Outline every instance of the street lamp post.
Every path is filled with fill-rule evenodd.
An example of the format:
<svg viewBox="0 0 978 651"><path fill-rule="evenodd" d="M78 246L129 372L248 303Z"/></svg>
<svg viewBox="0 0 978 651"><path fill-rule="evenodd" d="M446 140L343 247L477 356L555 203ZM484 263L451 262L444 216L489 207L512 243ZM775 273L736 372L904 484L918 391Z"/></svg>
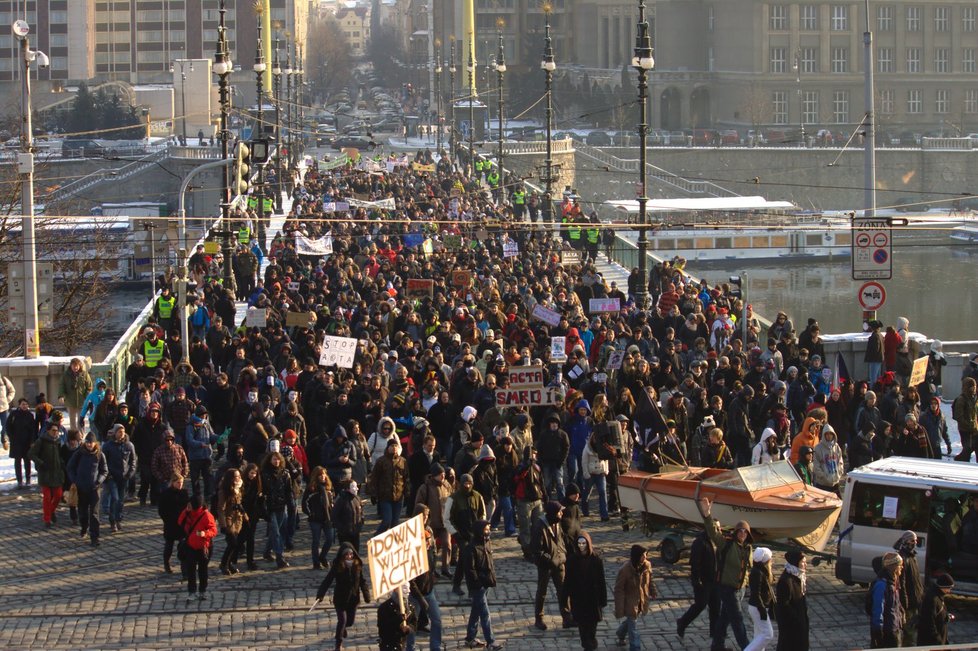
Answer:
<svg viewBox="0 0 978 651"><path fill-rule="evenodd" d="M293 96L293 72L291 60L291 41L286 41L286 53L285 68L283 72L286 84L285 92L286 102L286 140L287 146L286 170L291 176L292 162L292 140ZM289 191L291 192L291 184L289 184Z"/></svg>
<svg viewBox="0 0 978 651"><path fill-rule="evenodd" d="M187 145L187 120L185 96L185 83L187 79L186 69L193 73L193 60L174 60L170 65L170 72L172 75L175 71L175 64L180 67L181 79L181 128L183 140L183 144Z"/></svg>
<svg viewBox="0 0 978 651"><path fill-rule="evenodd" d="M800 136L802 147L805 147L806 143L805 120L805 111L802 86L801 82L802 62L801 58L802 52L800 46L796 48L794 60L792 67L796 74L796 82L799 111Z"/></svg>
<svg viewBox="0 0 978 651"><path fill-rule="evenodd" d="M296 79L294 84L295 88L295 99L296 111L294 117L294 129L297 134L293 136L293 145L298 147L298 151L293 157L293 166L297 168L301 160L304 149L303 141L304 139L304 91L304 73L301 44L297 42L295 47L296 49L296 68L294 72Z"/></svg>
<svg viewBox="0 0 978 651"><path fill-rule="evenodd" d="M556 65L550 29L550 8L548 4L545 8L545 43L544 56L540 67L545 72L546 120L546 146L545 169L543 181L545 185L544 206L544 221L551 228L553 223L553 186L554 180L552 141L553 108L552 95L553 74L556 69Z"/></svg>
<svg viewBox="0 0 978 651"><path fill-rule="evenodd" d="M456 157L456 126L455 103L455 80L456 68L455 64L456 54L456 45L454 35L450 39L450 57L449 61L450 89L449 95L451 114L450 132L449 137L450 141L449 146L452 160Z"/></svg>
<svg viewBox="0 0 978 651"><path fill-rule="evenodd" d="M647 219L647 210L648 194L647 189L648 75L654 66L649 26L645 16L645 0L639 0L639 19L634 54L631 64L638 74L638 90L640 117L638 128L640 157L639 164L639 235L638 244L640 284L636 293L636 302L639 308L643 310L647 308L648 296L647 258L648 252Z"/></svg>
<svg viewBox="0 0 978 651"><path fill-rule="evenodd" d="M502 19L497 23L498 33L498 51L496 61L496 69L498 77L498 88L499 92L497 114L498 122L498 150L497 154L498 172L501 182L505 177L503 163L503 117L504 105L503 88L504 74L507 70L504 55L503 36L501 31L502 25Z"/></svg>
<svg viewBox="0 0 978 651"><path fill-rule="evenodd" d="M220 0L219 12L218 40L213 71L219 78L220 125L221 159L229 159L229 136L228 124L230 109L230 91L229 76L233 68L228 48L225 19L226 9L225 0ZM231 250L230 195L230 168L223 167L223 177L221 197L222 227L223 281L224 288L234 291L235 285L232 270ZM181 313L181 318L186 319L185 315Z"/></svg>
<svg viewBox="0 0 978 651"><path fill-rule="evenodd" d="M441 85L442 61L441 44L436 39L436 44L438 47L438 52L435 70L436 92L436 104L435 108L436 116L435 122L437 131L436 140L436 151L440 154L442 146L442 127L443 123L442 112L442 89Z"/></svg>
<svg viewBox="0 0 978 651"><path fill-rule="evenodd" d="M256 123L258 135L258 139L265 140L264 116L263 107L263 97L264 93L263 82L264 74L267 68L264 58L262 43L262 29L261 10L258 10L257 37L255 61L253 69L256 74L256 92L257 102ZM265 221L264 172L264 163L260 163L258 167L257 186L255 192L257 196L257 234L260 245L264 251L266 246L265 237L266 230ZM257 5L258 9L262 7L261 3Z"/></svg>
<svg viewBox="0 0 978 651"><path fill-rule="evenodd" d="M276 126L275 130L276 148L276 209L281 213L283 206L283 171L282 150L283 146L281 112L281 82L282 70L280 64L278 39L276 39L272 66L273 92L275 103L275 116Z"/></svg>
<svg viewBox="0 0 978 651"><path fill-rule="evenodd" d="M470 169L474 174L475 166L474 137L474 101L477 95L476 90L476 63L470 46L467 70L468 74L470 91L468 99L469 113L468 143L469 147L469 155Z"/></svg>

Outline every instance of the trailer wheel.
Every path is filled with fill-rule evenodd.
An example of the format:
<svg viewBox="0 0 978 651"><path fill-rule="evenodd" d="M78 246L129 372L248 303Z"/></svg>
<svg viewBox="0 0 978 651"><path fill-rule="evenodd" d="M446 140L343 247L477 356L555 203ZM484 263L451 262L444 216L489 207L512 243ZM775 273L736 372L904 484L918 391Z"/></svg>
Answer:
<svg viewBox="0 0 978 651"><path fill-rule="evenodd" d="M663 561L668 564L676 564L680 559L680 550L675 540L671 537L666 537L660 545L660 554Z"/></svg>

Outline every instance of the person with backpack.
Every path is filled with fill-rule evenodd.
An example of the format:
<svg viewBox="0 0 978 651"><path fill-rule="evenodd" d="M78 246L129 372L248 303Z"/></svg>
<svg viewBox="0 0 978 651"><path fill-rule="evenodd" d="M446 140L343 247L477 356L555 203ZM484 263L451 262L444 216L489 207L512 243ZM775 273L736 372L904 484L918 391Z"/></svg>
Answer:
<svg viewBox="0 0 978 651"><path fill-rule="evenodd" d="M530 549L531 526L544 510L542 500L545 493L541 471L536 459L536 449L531 445L527 445L523 452L522 462L517 468L514 478L514 496L517 502L517 509L519 521L518 541L521 547L524 560L532 560Z"/></svg>
<svg viewBox="0 0 978 651"><path fill-rule="evenodd" d="M716 588L716 549L707 532L703 531L696 536L691 545L689 561L691 573L690 578L693 590L694 601L687 610L677 621L677 635L682 639L688 626L706 609L708 610L709 629L711 637L716 623L719 617L719 600Z"/></svg>
<svg viewBox="0 0 978 651"><path fill-rule="evenodd" d="M566 597L563 593L567 553L560 527L563 508L559 502L550 501L545 505L544 513L534 521L531 536L531 548L537 569L537 588L534 602L535 606L535 627L540 630L547 630L547 626L543 619L544 605L548 583L552 582L557 595L564 629L573 626Z"/></svg>
<svg viewBox="0 0 978 651"><path fill-rule="evenodd" d="M720 607L719 616L712 633L712 651L721 651L726 648L725 643L727 628L731 627L738 644L744 649L749 643L740 607L743 590L746 584L751 565L752 551L750 526L747 521L739 521L735 526L733 534L727 536L723 533L719 522L711 517L711 501L707 498L702 498L697 502L707 534L717 549L717 590Z"/></svg>
<svg viewBox="0 0 978 651"><path fill-rule="evenodd" d="M881 648L900 647L902 643L902 633L904 618L899 585L903 567L903 561L899 553L891 550L883 555L879 575L872 585L868 594L868 613L870 617L870 626L871 648Z"/></svg>

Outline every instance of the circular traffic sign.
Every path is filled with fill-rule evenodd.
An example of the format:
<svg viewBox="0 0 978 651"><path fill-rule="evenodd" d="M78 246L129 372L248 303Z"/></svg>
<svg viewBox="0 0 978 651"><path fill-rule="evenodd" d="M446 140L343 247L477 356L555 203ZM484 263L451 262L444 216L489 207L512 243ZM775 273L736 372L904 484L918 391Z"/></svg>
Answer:
<svg viewBox="0 0 978 651"><path fill-rule="evenodd" d="M888 252L884 249L877 249L873 254L873 260L878 264L884 264L888 259Z"/></svg>
<svg viewBox="0 0 978 651"><path fill-rule="evenodd" d="M859 247L869 247L871 240L870 235L864 232L858 234L856 240L856 245Z"/></svg>
<svg viewBox="0 0 978 651"><path fill-rule="evenodd" d="M887 234L883 232L880 232L875 234L873 238L873 242L874 246L879 247L885 247L888 242L888 238Z"/></svg>
<svg viewBox="0 0 978 651"><path fill-rule="evenodd" d="M859 288L857 296L860 306L867 311L873 311L877 310L883 306L886 299L886 292L884 287L880 282L874 281L868 281Z"/></svg>

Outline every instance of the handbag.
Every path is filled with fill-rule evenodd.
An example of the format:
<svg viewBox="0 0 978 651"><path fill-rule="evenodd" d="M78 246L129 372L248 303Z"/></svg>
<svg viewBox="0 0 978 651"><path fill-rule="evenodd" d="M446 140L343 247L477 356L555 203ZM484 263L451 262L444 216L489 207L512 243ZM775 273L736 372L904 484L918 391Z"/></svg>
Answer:
<svg viewBox="0 0 978 651"><path fill-rule="evenodd" d="M204 515L200 515L194 522L189 529L189 531L185 528L184 530L187 535L185 537L178 541L177 550L177 558L182 562L189 560L191 555L192 549L189 545L188 537L195 529L196 525L200 522Z"/></svg>
<svg viewBox="0 0 978 651"><path fill-rule="evenodd" d="M66 502L67 506L72 507L78 507L78 493L76 485L72 484L70 488L66 497Z"/></svg>

